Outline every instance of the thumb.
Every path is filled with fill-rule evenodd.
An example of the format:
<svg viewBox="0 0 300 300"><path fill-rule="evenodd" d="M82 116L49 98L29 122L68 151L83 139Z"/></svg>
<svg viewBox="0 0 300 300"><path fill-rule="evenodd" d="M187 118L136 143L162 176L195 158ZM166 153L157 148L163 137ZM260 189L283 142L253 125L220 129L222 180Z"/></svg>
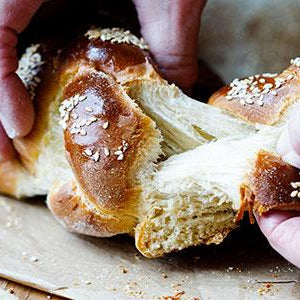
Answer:
<svg viewBox="0 0 300 300"><path fill-rule="evenodd" d="M277 149L278 153L281 155L283 160L288 163L300 169L300 105L297 105L291 114L288 125L285 128L278 142Z"/></svg>
<svg viewBox="0 0 300 300"><path fill-rule="evenodd" d="M134 0L138 14L139 19L141 26L141 32L146 41L149 45L152 53L162 72L168 80L175 83L186 90L192 87L198 77L197 56L198 40L201 14L205 5L206 0Z"/></svg>
<svg viewBox="0 0 300 300"><path fill-rule="evenodd" d="M299 213L293 212L284 212L274 211L267 214L263 216L256 216L260 228L264 234L267 238L272 247L288 260L295 265L300 268L300 257L299 253L300 243L300 218Z"/></svg>
<svg viewBox="0 0 300 300"><path fill-rule="evenodd" d="M0 3L0 99L1 103L0 110L0 119L3 127L10 138L26 135L30 130L32 126L34 117L32 104L28 94L23 84L15 72L16 72L18 65L18 61L16 48L17 42L17 35L25 29L33 16L41 4L42 0L1 0Z"/></svg>

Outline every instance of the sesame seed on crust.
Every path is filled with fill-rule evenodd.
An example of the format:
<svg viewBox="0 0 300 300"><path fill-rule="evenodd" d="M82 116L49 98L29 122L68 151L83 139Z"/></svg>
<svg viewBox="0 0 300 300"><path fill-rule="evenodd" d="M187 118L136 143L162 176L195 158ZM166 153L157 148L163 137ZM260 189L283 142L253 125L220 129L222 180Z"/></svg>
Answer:
<svg viewBox="0 0 300 300"><path fill-rule="evenodd" d="M147 50L149 49L148 45L147 45L143 39L144 38L139 38L132 34L129 30L125 30L120 28L107 28L105 29L98 28L89 30L85 35L91 40L98 39L99 39L103 41L109 41L113 44L119 43L123 43L132 44L142 49Z"/></svg>
<svg viewBox="0 0 300 300"><path fill-rule="evenodd" d="M293 189L295 189L291 192L290 196L293 198L296 197L300 198L300 182L292 182L290 183Z"/></svg>
<svg viewBox="0 0 300 300"><path fill-rule="evenodd" d="M295 57L297 58L291 59L290 63L295 66L298 67L300 67L300 57Z"/></svg>
<svg viewBox="0 0 300 300"><path fill-rule="evenodd" d="M107 129L109 126L109 122L107 121L108 122L104 122L102 126L104 128L102 129Z"/></svg>
<svg viewBox="0 0 300 300"><path fill-rule="evenodd" d="M36 89L41 80L38 76L41 70L41 66L45 63L42 59L42 55L38 52L39 44L35 44L27 48L25 53L22 56L19 61L18 68L16 73L22 81L26 88L32 100L34 99Z"/></svg>
<svg viewBox="0 0 300 300"><path fill-rule="evenodd" d="M283 83L293 79L294 75L291 74L285 78L279 77L277 73L274 74L270 73L263 73L265 74L251 76L247 78L241 79L235 79L231 82L229 86L230 88L225 96L228 101L238 100L241 105L253 105L264 106L264 99L265 95L271 94L278 97L277 89L281 87ZM299 62L300 64L300 57Z"/></svg>

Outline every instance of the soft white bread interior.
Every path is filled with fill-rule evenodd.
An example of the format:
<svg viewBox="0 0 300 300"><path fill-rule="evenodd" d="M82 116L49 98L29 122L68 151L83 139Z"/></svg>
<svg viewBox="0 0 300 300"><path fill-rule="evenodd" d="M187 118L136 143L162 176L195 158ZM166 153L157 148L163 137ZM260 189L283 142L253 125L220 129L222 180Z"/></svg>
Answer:
<svg viewBox="0 0 300 300"><path fill-rule="evenodd" d="M174 250L178 250L201 243L220 243L243 216L245 210L249 211L251 221L253 209L261 214L271 209L291 210L300 210L300 201L298 196L300 181L299 170L288 165L276 153L276 144L291 111L299 103L300 75L299 77L300 59L291 60L291 65L280 74L266 74L252 76L242 79L236 79L229 85L214 94L210 99L209 103L225 110L232 115L242 119L251 124L264 124L258 133L251 134L247 137L223 138L178 155L173 156L160 164L157 172L150 181L141 210L142 219L136 230L136 245L140 251L149 257L155 257ZM215 122L220 122L218 117Z"/></svg>
<svg viewBox="0 0 300 300"><path fill-rule="evenodd" d="M281 132L281 128L265 128L257 133L241 139L220 139L206 144L189 151L173 156L159 164L157 171L149 181L149 186L144 189L145 193L140 215L141 219L136 229L136 245L141 252L148 257L160 256L166 253L202 243L208 244L212 243L219 244L232 229L236 227L235 217L241 206L241 186L247 183L247 176L252 172L257 153L263 149L274 153L278 138Z"/></svg>
<svg viewBox="0 0 300 300"><path fill-rule="evenodd" d="M163 152L168 156L176 153L180 153L194 148L209 141L224 137L230 136L243 137L255 132L258 130L256 124L250 124L240 119L234 117L229 113L193 99L184 94L178 87L173 84L168 84L166 80L137 80L127 84L128 89L128 93L138 104L144 112L154 120L161 131L163 136Z"/></svg>

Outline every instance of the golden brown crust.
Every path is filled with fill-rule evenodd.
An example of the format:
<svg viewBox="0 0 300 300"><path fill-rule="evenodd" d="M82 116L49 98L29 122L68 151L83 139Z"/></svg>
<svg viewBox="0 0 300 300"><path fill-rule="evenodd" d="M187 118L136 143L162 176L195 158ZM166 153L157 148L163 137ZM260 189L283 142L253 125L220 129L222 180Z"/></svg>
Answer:
<svg viewBox="0 0 300 300"><path fill-rule="evenodd" d="M71 45L63 50L60 55L60 61L67 65L76 63L85 64L97 71L101 71L114 77L119 82L124 84L126 82L144 78L147 79L161 78L158 74L158 70L155 65L148 52L134 45L125 43L113 43L110 41L103 41L99 38L93 38L91 39L87 37L80 38Z"/></svg>
<svg viewBox="0 0 300 300"><path fill-rule="evenodd" d="M18 176L22 167L19 162L15 159L14 160L1 163L0 168L0 178L3 180L0 180L0 189L1 193L8 194L6 195L16 196L16 192L18 181Z"/></svg>
<svg viewBox="0 0 300 300"><path fill-rule="evenodd" d="M273 153L265 151L260 151L257 156L252 172L248 179L248 183L241 187L241 197L242 201L240 210L237 216L237 220L242 219L243 211L247 210L251 213L252 210L259 213L260 215L270 210L289 210L300 211L300 177L298 169L282 161L280 157Z"/></svg>
<svg viewBox="0 0 300 300"><path fill-rule="evenodd" d="M97 72L87 67L81 67L79 74L64 88L64 96L65 100L62 104L60 109L63 120L62 124L65 128L64 134L67 156L80 189L70 198L69 193L64 190L52 194L48 203L55 215L72 230L93 235L104 236L121 233L130 233L138 220L138 208L141 195L141 172L158 158L160 151L160 132L155 128L155 124L150 118L143 114L133 101L127 95L123 88L111 77L99 71ZM85 229L77 225L82 224L83 218L88 225ZM76 214L69 206L76 205ZM66 206L71 216L65 214ZM95 213L95 219L90 216Z"/></svg>
<svg viewBox="0 0 300 300"><path fill-rule="evenodd" d="M24 138L18 138L14 140L14 145L19 154L20 160L33 175L35 172L35 165L44 144L43 139L49 125L49 120L51 113L50 109L54 110L52 102L59 101L56 106L63 100L62 92L64 87L74 78L80 68L89 68L98 71L102 71L114 77L118 82L125 83L129 81L144 78L155 78L161 80L160 76L157 74L150 56L147 51L141 49L137 46L131 44L119 43L114 44L109 41L102 41L98 38L93 40L86 37L79 37L73 44L63 49L48 49L47 45L43 45L38 49L44 63L38 76L41 82L37 86L34 100L36 115L36 119L32 131Z"/></svg>
<svg viewBox="0 0 300 300"><path fill-rule="evenodd" d="M262 124L273 125L279 122L282 115L289 106L296 101L299 100L300 90L300 86L299 67L292 65L290 67L278 75L276 74L267 74L251 76L240 80L236 79L231 84L226 86L211 96L209 103L210 104L226 110L235 116L251 123L258 123Z"/></svg>
<svg viewBox="0 0 300 300"><path fill-rule="evenodd" d="M161 80L153 67L149 54L138 46L125 43L113 43L96 38L81 37L70 46L62 50L55 50L42 59L46 61L39 77L42 81L38 85L34 101L36 110L36 121L32 132L24 138L15 139L14 143L19 155L20 160L30 174L35 175L37 164L44 147L47 147L49 136L47 136L53 121L58 122L57 114L60 103L65 99L82 93L87 96L74 110L79 121L85 118L93 118L86 120L89 125L79 126L84 135L72 132L70 126L74 123L69 120L65 136L65 145L68 158L80 188L80 195L76 196L77 201L82 201L95 209L95 214L116 216L120 217L108 219L113 229L109 233L105 233L108 225L101 222L102 229L98 225L99 235L114 234L132 231L134 225L137 221L137 212L141 189L139 178L142 170L156 160L160 151L160 133L155 127L155 123L141 112L127 95L119 83L125 84L129 81L144 78L156 78ZM4 192L16 195L15 184L8 187L1 183L0 189ZM83 208L82 215L92 213ZM121 226L113 225L115 219ZM51 199L56 199L56 195L52 193ZM92 155L88 156L88 150L93 151ZM11 183L17 180L15 175ZM59 207L54 210L59 214Z"/></svg>
<svg viewBox="0 0 300 300"><path fill-rule="evenodd" d="M140 183L137 178L137 174L149 158L141 156L147 151L151 152L151 148L156 142L155 151L159 150L160 135L153 121L141 112L121 87L104 73L89 72L75 78L65 89L64 97L69 99L77 95L83 98L69 114L69 118L65 132L65 145L68 159L81 189L89 200L97 207L104 211L115 211L121 214L123 212L136 218L137 205L141 190ZM152 160L154 155L150 154Z"/></svg>
<svg viewBox="0 0 300 300"><path fill-rule="evenodd" d="M117 233L127 233L132 234L133 227L135 223L133 219L129 216L122 216L109 214L105 214L90 207L83 201L82 196L78 188L77 184L74 182L69 182L54 190L55 191L50 191L47 202L50 209L59 222L63 224L69 231L92 236L105 237L114 235Z"/></svg>

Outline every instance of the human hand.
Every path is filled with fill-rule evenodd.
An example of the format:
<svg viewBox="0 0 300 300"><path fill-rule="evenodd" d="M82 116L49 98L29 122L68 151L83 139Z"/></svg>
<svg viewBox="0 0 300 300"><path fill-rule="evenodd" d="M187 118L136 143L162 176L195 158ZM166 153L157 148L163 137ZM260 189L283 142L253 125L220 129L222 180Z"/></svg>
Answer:
<svg viewBox="0 0 300 300"><path fill-rule="evenodd" d="M192 86L198 78L198 69L197 60L198 40L201 17L202 12L205 6L206 0L132 0L135 4L141 26L141 32L146 41L149 45L152 53L162 72L169 81L175 83L185 91L189 91Z"/></svg>
<svg viewBox="0 0 300 300"><path fill-rule="evenodd" d="M300 257L299 253L300 245L300 213L294 212L284 212L274 211L262 216L256 216L259 225L262 231L265 235L273 248L288 260L298 267L300 267ZM300 105L298 105L291 115L289 122L279 140L277 148L278 153L281 155L282 159L300 169Z"/></svg>
<svg viewBox="0 0 300 300"><path fill-rule="evenodd" d="M17 70L18 62L16 47L17 41L17 35L25 29L42 2L41 0L1 0L0 3L0 99L1 103L0 108L0 161L8 160L12 157L14 152L10 140L16 137L26 135L30 130L33 124L34 116L33 107L29 96L23 84L15 72Z"/></svg>
<svg viewBox="0 0 300 300"><path fill-rule="evenodd" d="M273 211L275 212L270 212L262 216L256 216L257 221L260 228L269 241L270 245L284 257L289 261L295 265L300 268L300 257L299 253L300 245L300 214L296 212L285 212Z"/></svg>

